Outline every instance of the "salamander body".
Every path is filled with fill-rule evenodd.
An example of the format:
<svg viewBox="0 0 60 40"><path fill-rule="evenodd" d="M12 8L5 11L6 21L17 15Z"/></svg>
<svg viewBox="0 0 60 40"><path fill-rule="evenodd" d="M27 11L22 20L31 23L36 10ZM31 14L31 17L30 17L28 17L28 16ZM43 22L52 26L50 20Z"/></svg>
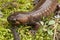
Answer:
<svg viewBox="0 0 60 40"><path fill-rule="evenodd" d="M47 17L48 16L53 12L54 12L57 6L57 0L40 0L42 1L38 3L34 9L35 10L33 10L30 12L15 12L12 14L7 18L8 22L12 24L13 25L17 25L21 24L26 25L34 25L39 24L36 22L39 22L42 17Z"/></svg>

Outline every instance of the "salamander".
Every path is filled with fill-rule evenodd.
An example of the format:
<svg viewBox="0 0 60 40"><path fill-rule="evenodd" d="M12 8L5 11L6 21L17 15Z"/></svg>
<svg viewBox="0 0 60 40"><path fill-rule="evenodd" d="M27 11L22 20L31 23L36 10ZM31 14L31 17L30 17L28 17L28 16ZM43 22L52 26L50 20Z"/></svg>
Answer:
<svg viewBox="0 0 60 40"><path fill-rule="evenodd" d="M15 12L13 13L7 18L8 22L12 24L13 25L17 25L21 24L26 25L32 25L30 24L34 25L39 24L36 22L39 22L42 17L47 17L48 16L53 12L54 12L57 6L57 0L39 0L42 1L38 3L34 9L35 10L33 10L30 12ZM41 4L42 4L42 5L41 6ZM35 27L34 26L34 28L35 28Z"/></svg>
<svg viewBox="0 0 60 40"><path fill-rule="evenodd" d="M57 0L40 0L35 6L33 10L29 12L20 12L20 11L12 13L11 14L7 19L8 22L12 25L16 27L17 26L21 24L23 25L27 25L32 26L34 30L38 30L38 29L40 26L39 21L40 21L42 17L46 17L50 15L50 13L51 15L53 11L54 12L57 7ZM15 36L16 38L15 39L17 40L16 34Z"/></svg>

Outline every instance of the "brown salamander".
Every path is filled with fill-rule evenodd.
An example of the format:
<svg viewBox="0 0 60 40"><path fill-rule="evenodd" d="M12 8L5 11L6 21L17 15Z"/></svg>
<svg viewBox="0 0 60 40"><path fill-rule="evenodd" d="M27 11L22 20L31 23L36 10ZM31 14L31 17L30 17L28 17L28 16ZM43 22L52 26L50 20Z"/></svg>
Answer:
<svg viewBox="0 0 60 40"><path fill-rule="evenodd" d="M39 28L40 24L38 23L41 19L43 17L47 17L48 16L53 12L54 12L57 6L57 0L40 0L33 10L30 12L15 12L8 17L7 19L9 23L15 26L17 26L21 24L25 25L29 25L33 27L35 31L36 30ZM16 40L18 39L16 38L15 38ZM15 37L16 37L16 36L15 35Z"/></svg>
<svg viewBox="0 0 60 40"><path fill-rule="evenodd" d="M8 20L8 22L10 22L11 24L13 24L13 25L19 25L19 24L23 24L24 26L25 24L29 24L29 25L32 24L33 25L36 24L36 22L40 21L40 18L43 17L43 16L46 17L46 16L49 16L50 14L55 11L57 5L57 0L41 0L41 2L38 3L33 11L30 12L15 12L8 17L7 20ZM42 3L41 2L42 2ZM42 4L42 5L41 5ZM34 28L35 28L35 27Z"/></svg>

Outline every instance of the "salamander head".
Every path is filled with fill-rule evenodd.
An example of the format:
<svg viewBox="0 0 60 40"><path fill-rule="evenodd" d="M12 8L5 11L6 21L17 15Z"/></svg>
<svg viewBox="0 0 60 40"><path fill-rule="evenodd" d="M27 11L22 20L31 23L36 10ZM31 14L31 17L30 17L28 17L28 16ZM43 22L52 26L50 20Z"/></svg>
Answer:
<svg viewBox="0 0 60 40"><path fill-rule="evenodd" d="M17 15L14 14L10 15L7 19L7 20L10 24L15 25L20 24L17 20L16 16Z"/></svg>
<svg viewBox="0 0 60 40"><path fill-rule="evenodd" d="M28 21L28 17L25 15L18 13L10 15L7 19L10 24L15 25L24 24Z"/></svg>

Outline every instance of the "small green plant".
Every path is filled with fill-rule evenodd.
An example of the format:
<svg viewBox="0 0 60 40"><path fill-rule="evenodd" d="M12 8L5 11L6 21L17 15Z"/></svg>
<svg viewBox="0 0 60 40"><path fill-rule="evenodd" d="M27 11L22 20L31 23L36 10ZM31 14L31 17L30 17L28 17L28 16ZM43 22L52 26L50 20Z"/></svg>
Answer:
<svg viewBox="0 0 60 40"><path fill-rule="evenodd" d="M22 11L27 12L32 10L34 6L33 4L34 0L15 0L17 1L9 0L2 0L4 1L0 0L0 16L1 14L0 19L0 40L14 40L12 33L10 29L10 26L8 22L7 21L7 17L12 13L10 12L18 11ZM17 30L19 33L22 40L52 40L56 37L52 35L55 35L56 34L55 30L58 26L58 30L60 30L59 27L60 29L59 21L60 23L60 19L57 20L56 18L49 16L51 17L45 18L44 17L42 21L40 21L40 23L41 25L39 29L38 29L36 34L35 35L35 36L32 35L29 29L32 27L30 26L26 26L20 25L18 30ZM59 1L60 3L60 0Z"/></svg>

